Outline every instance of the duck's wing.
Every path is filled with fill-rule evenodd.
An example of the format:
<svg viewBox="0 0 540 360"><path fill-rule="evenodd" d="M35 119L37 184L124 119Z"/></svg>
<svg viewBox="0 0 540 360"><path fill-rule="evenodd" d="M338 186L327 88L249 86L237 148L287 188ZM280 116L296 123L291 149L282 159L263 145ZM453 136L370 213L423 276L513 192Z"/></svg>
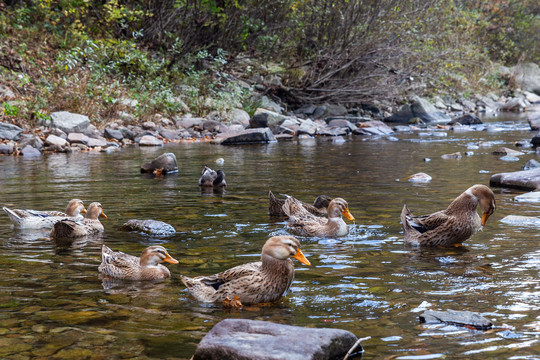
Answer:
<svg viewBox="0 0 540 360"><path fill-rule="evenodd" d="M269 191L269 204L268 211L270 216L282 217L286 216L286 215L283 210L283 205L285 201L286 200L277 198L272 192L273 191Z"/></svg>
<svg viewBox="0 0 540 360"><path fill-rule="evenodd" d="M414 217L405 204L402 212L401 217L404 234L405 243L409 245L418 246L438 246L445 247L458 245L467 239L474 233L474 229L469 223L461 221L457 217L449 215L442 211L430 215Z"/></svg>
<svg viewBox="0 0 540 360"><path fill-rule="evenodd" d="M307 211L300 201L292 197L290 197L285 200L283 207L283 209L286 215L289 216L289 226L294 227L298 227L303 228L309 233L317 230L316 229L326 225L328 221L327 219L317 216Z"/></svg>
<svg viewBox="0 0 540 360"><path fill-rule="evenodd" d="M411 213L405 217L409 225L421 233L432 230L436 229L446 224L448 224L455 220L454 218L441 211L428 215L418 216L411 215L413 214Z"/></svg>
<svg viewBox="0 0 540 360"><path fill-rule="evenodd" d="M104 269L112 267L121 270L119 271L136 268L140 266L140 258L120 252L115 252L110 249L107 246L103 245L102 250L102 262L99 268L100 271L104 271Z"/></svg>

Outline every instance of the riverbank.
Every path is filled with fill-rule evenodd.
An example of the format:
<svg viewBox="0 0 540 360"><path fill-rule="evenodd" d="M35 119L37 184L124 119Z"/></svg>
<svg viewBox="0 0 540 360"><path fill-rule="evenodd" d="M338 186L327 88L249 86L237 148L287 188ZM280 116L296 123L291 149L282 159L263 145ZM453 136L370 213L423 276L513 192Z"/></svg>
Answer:
<svg viewBox="0 0 540 360"><path fill-rule="evenodd" d="M540 96L530 91L516 90L509 96L491 94L455 99L449 96L428 99L413 96L401 106L379 103L362 103L357 106L348 108L342 105L322 104L307 104L294 111L284 111L285 105L261 96L260 105L251 117L245 110L236 108L219 117L216 113L206 117L196 117L189 113L170 118L157 113L147 121L140 121L128 111L137 107L137 100L123 99L127 111L118 112L118 119L97 127L88 114L77 114L66 111L54 112L39 122L39 126L33 127L20 121L15 115L9 115L9 106L4 103L4 113L0 126L0 155L37 156L51 152L96 151L113 152L127 146L163 146L169 143L182 142L212 142L218 144L230 144L274 141L280 139L321 136L336 138L347 136L392 136L394 131L417 130L441 125L455 127L482 123L479 116L493 116L502 111L517 112L527 112L533 130L538 129ZM5 86L2 96L13 97Z"/></svg>

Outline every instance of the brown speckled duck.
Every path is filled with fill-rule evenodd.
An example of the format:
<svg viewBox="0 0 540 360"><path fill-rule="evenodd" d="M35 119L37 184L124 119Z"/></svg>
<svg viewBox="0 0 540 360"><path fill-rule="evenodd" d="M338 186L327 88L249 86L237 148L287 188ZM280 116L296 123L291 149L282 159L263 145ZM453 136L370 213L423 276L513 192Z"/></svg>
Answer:
<svg viewBox="0 0 540 360"><path fill-rule="evenodd" d="M317 197L312 205L308 203L298 200L306 210L315 215L321 216L327 213L327 209L332 199L326 195L321 195ZM285 217L287 216L283 210L283 206L286 200L277 198L270 190L269 192L269 206L268 211L270 216L281 217Z"/></svg>
<svg viewBox="0 0 540 360"><path fill-rule="evenodd" d="M4 206L3 209L8 215L15 227L23 229L51 229L55 223L63 219L68 218L75 221L84 219L81 213L86 213L86 211L82 200L78 199L71 199L68 204L65 213L58 211L41 211L26 209L10 209Z"/></svg>
<svg viewBox="0 0 540 360"><path fill-rule="evenodd" d="M294 277L294 268L291 257L307 265L311 265L301 251L299 241L291 236L274 236L267 240L262 250L261 261L244 264L214 275L191 278L182 275L182 280L191 295L199 301L206 302L221 302L227 298L234 299L236 295L243 305L277 301L288 292Z"/></svg>
<svg viewBox="0 0 540 360"><path fill-rule="evenodd" d="M476 232L484 226L488 218L495 210L496 206L494 194L490 188L484 185L477 185L472 186L459 196L444 210L436 212L430 215L420 216L414 216L410 211L406 205L404 205L401 215L405 244L412 246L421 246L444 247L457 246L469 238ZM480 218L476 209L479 204L483 211L483 217Z"/></svg>
<svg viewBox="0 0 540 360"><path fill-rule="evenodd" d="M146 248L142 253L140 257L129 255L122 252L114 252L104 244L102 247L102 262L97 269L105 275L114 278L128 280L157 280L171 277L169 269L161 264L161 262L166 262L177 265L178 261L170 256L165 248L157 245Z"/></svg>
<svg viewBox="0 0 540 360"><path fill-rule="evenodd" d="M341 198L336 198L331 201L327 209L328 218L319 217L314 215L307 211L297 199L291 197L286 200L283 209L285 213L289 218L288 226L293 231L304 236L335 237L344 236L348 234L348 227L342 218L342 215L353 222L354 219L348 208L347 202Z"/></svg>
<svg viewBox="0 0 540 360"><path fill-rule="evenodd" d="M207 166L205 166L202 172L201 176L199 180L199 186L204 187L213 187L222 188L227 186L225 179L225 173L221 170L215 171L211 169Z"/></svg>
<svg viewBox="0 0 540 360"><path fill-rule="evenodd" d="M76 238L104 231L104 227L100 222L98 218L100 217L107 218L102 209L102 205L98 202L94 202L89 205L86 216L82 221L76 221L69 219L64 219L55 223L51 231L50 236L52 238Z"/></svg>

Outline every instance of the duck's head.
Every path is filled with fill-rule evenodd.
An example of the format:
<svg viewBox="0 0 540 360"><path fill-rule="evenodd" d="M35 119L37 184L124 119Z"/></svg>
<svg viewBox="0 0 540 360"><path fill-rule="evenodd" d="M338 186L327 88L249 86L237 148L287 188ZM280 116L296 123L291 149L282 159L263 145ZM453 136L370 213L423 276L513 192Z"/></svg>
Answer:
<svg viewBox="0 0 540 360"><path fill-rule="evenodd" d="M348 208L348 204L344 199L340 198L334 198L330 203L328 207L328 217L330 218L334 217L339 217L342 215L346 217L349 220L353 221L354 219Z"/></svg>
<svg viewBox="0 0 540 360"><path fill-rule="evenodd" d="M492 190L488 187L480 184L476 184L469 188L466 193L475 198L476 198L483 212L482 221L482 226L484 226L488 218L492 215L496 208L495 196Z"/></svg>
<svg viewBox="0 0 540 360"><path fill-rule="evenodd" d="M96 220L99 218L97 217L107 218L102 209L102 205L98 202L94 202L89 205L87 212L86 218Z"/></svg>
<svg viewBox="0 0 540 360"><path fill-rule="evenodd" d="M167 251L163 246L155 245L156 246L151 246L145 249L142 253L140 259L140 266L156 266L162 262L166 262L177 265L178 261L169 255Z"/></svg>
<svg viewBox="0 0 540 360"><path fill-rule="evenodd" d="M293 258L297 260L306 265L310 265L310 262L306 258L300 249L300 244L298 240L294 237L290 236L275 236L268 239L263 247L262 252L262 256L267 255L279 260L285 260L289 258Z"/></svg>
<svg viewBox="0 0 540 360"><path fill-rule="evenodd" d="M326 195L319 195L315 200L313 206L319 209L326 209L328 208L330 203L332 200L332 198Z"/></svg>
<svg viewBox="0 0 540 360"><path fill-rule="evenodd" d="M66 214L69 216L76 216L80 214L81 213L85 214L86 212L83 201L79 199L73 199L69 201L69 202L66 209Z"/></svg>

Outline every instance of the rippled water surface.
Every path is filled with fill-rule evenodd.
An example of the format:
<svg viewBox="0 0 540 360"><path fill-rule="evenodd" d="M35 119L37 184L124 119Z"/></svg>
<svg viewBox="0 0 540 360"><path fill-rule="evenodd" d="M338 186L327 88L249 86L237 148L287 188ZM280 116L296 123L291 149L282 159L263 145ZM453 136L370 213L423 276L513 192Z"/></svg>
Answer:
<svg viewBox="0 0 540 360"><path fill-rule="evenodd" d="M404 248L399 217L404 202L418 215L442 209L473 183L488 184L492 173L520 170L527 160L538 158L533 149L526 149L518 161L505 161L490 153L499 146L512 147L515 140L529 139L532 135L524 118L492 118L489 129L458 133L439 129L435 134L395 133L397 139L353 137L340 144L329 139L310 139L263 145L228 147L205 144L179 144L158 148L129 148L113 154L91 153L55 154L38 158L0 157L0 200L3 205L19 208L64 209L70 198L101 202L108 219L104 220L105 234L66 247L50 241L47 233L14 230L4 212L0 216L0 358L190 358L198 342L216 323L225 318L248 318L301 326L342 328L372 339L364 342L366 359L500 358L537 360L540 353L540 253L538 229L503 225L499 220L508 214L536 216L540 205L512 201L522 191L494 188L498 208L483 230L458 249L412 250ZM284 222L273 221L267 215L268 190L311 201L319 194L345 197L356 220L348 236L339 239L301 238L303 250L313 266L296 263L296 277L289 295L271 306L231 312L217 306L198 303L187 293L180 280L180 274L192 276L213 273L257 259L268 236L286 233ZM151 244L160 243L181 263L169 266L173 278L160 283L102 283L97 273L102 244L135 255ZM479 312L494 322L495 328L486 332L457 327L419 324L420 304L434 310L461 309ZM121 224L132 218L165 220L179 231L169 238L158 239L117 230ZM204 165L219 168L214 161L222 156L229 186L224 193L201 194L196 182ZM173 152L178 160L180 173L159 179L139 174L139 165L165 152ZM432 183L416 185L406 181L406 177L422 170L433 177ZM457 160L443 160L440 155L459 151L475 153ZM483 141L494 141L490 146L466 149Z"/></svg>

